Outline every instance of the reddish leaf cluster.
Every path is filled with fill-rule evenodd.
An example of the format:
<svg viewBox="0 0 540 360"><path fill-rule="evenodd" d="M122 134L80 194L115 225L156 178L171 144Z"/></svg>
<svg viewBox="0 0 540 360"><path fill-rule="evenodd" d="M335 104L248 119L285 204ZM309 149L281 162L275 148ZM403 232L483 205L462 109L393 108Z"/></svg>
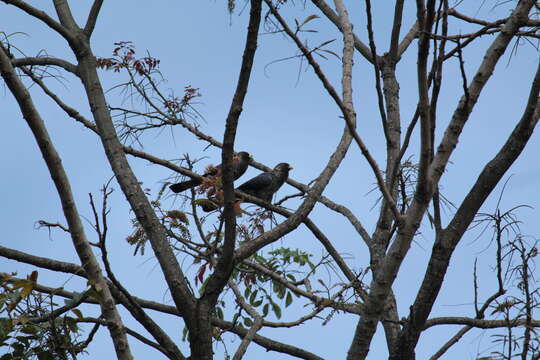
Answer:
<svg viewBox="0 0 540 360"><path fill-rule="evenodd" d="M246 287L250 287L252 285L256 284L257 280L257 278L255 274L253 273L248 273L242 272L240 275L241 279L243 280L244 284Z"/></svg>
<svg viewBox="0 0 540 360"><path fill-rule="evenodd" d="M199 283L203 284L204 276L208 265L208 267L211 271L213 267L211 263L207 263L202 265L201 265L196 275L194 280L196 285Z"/></svg>
<svg viewBox="0 0 540 360"><path fill-rule="evenodd" d="M113 71L118 72L123 68L129 68L134 70L139 75L146 75L158 67L160 60L149 56L145 57L139 59L135 58L135 52L134 47L131 41L114 42L116 46L113 51L113 58L97 58L97 67L108 70L112 69Z"/></svg>
<svg viewBox="0 0 540 360"><path fill-rule="evenodd" d="M199 88L194 88L190 85L186 85L184 89L184 97L180 98L174 96L164 101L163 105L173 114L180 113L184 111L185 107L190 105L193 99L201 96L200 91L199 93Z"/></svg>

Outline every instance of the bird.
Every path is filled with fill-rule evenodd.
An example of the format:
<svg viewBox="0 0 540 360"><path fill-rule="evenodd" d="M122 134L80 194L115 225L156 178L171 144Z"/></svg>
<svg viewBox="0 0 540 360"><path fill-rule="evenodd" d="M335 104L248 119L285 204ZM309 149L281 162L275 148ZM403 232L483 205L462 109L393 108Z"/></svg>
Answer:
<svg viewBox="0 0 540 360"><path fill-rule="evenodd" d="M271 171L260 174L240 185L237 189L245 193L256 197L267 202L271 202L273 196L283 184L287 180L289 172L293 167L287 163L279 163Z"/></svg>
<svg viewBox="0 0 540 360"><path fill-rule="evenodd" d="M289 172L293 167L287 163L280 163L275 166L273 170L258 175L239 186L237 189L245 193L259 198L267 202L271 202L273 196L283 184L287 180ZM210 212L218 209L222 206L221 202L209 198L199 204L204 212ZM237 199L237 203L239 203L239 199Z"/></svg>
<svg viewBox="0 0 540 360"><path fill-rule="evenodd" d="M249 162L252 157L248 152L238 152L233 159L233 163L234 181L240 177L244 174L248 167ZM175 193L179 193L202 184L202 179L193 179L173 184L169 186L170 190ZM205 173L200 177L205 178L213 178L217 177L221 175L221 164L214 167L209 167Z"/></svg>

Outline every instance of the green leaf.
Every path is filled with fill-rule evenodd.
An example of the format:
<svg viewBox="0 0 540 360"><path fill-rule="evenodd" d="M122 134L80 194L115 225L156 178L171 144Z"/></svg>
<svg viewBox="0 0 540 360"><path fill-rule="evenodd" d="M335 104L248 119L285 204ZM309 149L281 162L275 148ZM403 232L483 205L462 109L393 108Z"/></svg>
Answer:
<svg viewBox="0 0 540 360"><path fill-rule="evenodd" d="M267 302L263 307L263 317L266 317L268 315L269 309L269 305Z"/></svg>
<svg viewBox="0 0 540 360"><path fill-rule="evenodd" d="M22 344L18 343L12 343L11 346L14 350L12 354L13 354L14 357L18 359L23 357L25 349L25 348Z"/></svg>
<svg viewBox="0 0 540 360"><path fill-rule="evenodd" d="M244 317L243 320L245 326L247 327L251 327L253 325L253 321L249 318L248 317Z"/></svg>
<svg viewBox="0 0 540 360"><path fill-rule="evenodd" d="M94 288L92 288L84 292L87 294L88 298L88 299L92 299L98 302L100 302L101 296Z"/></svg>
<svg viewBox="0 0 540 360"><path fill-rule="evenodd" d="M285 304L286 308L287 307L291 304L293 299L292 298L291 292L287 292Z"/></svg>
<svg viewBox="0 0 540 360"><path fill-rule="evenodd" d="M24 325L20 330L22 333L27 334L36 334L38 331L37 327L32 325Z"/></svg>
<svg viewBox="0 0 540 360"><path fill-rule="evenodd" d="M46 351L41 351L37 353L38 360L54 360L54 358L53 354L50 353L52 352Z"/></svg>
<svg viewBox="0 0 540 360"><path fill-rule="evenodd" d="M79 328L78 330L77 320L74 318L67 316L64 317L65 321L69 329L73 332L78 332Z"/></svg>
<svg viewBox="0 0 540 360"><path fill-rule="evenodd" d="M23 343L25 347L29 347L30 344L28 339L24 336L16 336L15 339L16 339L21 343Z"/></svg>
<svg viewBox="0 0 540 360"><path fill-rule="evenodd" d="M171 210L166 213L166 216L174 220L177 220L186 224L187 225L189 225L189 220L186 214L186 213L183 212L179 210Z"/></svg>
<svg viewBox="0 0 540 360"><path fill-rule="evenodd" d="M83 315L81 311L78 309L72 309L71 311L76 315L79 320L82 320L83 319Z"/></svg>
<svg viewBox="0 0 540 360"><path fill-rule="evenodd" d="M271 303L272 309L278 319L280 319L282 314L281 312L281 308L275 303L273 302Z"/></svg>
<svg viewBox="0 0 540 360"><path fill-rule="evenodd" d="M193 203L202 207L213 210L217 210L219 207L220 206L213 201L208 199L202 198L195 200Z"/></svg>
<svg viewBox="0 0 540 360"><path fill-rule="evenodd" d="M256 297L258 293L258 290L255 290L251 295L249 299L249 303L252 305L254 304Z"/></svg>
<svg viewBox="0 0 540 360"><path fill-rule="evenodd" d="M285 295L286 292L285 287L281 286L280 287L278 291L278 294L277 295L279 299L283 299Z"/></svg>
<svg viewBox="0 0 540 360"><path fill-rule="evenodd" d="M185 325L182 332L182 341L184 341L185 342L188 335L188 329Z"/></svg>

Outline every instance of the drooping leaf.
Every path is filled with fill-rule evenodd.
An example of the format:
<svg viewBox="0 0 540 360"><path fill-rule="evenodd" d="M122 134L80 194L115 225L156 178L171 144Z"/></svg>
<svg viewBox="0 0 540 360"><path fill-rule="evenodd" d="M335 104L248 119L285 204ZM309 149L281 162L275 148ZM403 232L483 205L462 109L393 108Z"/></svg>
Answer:
<svg viewBox="0 0 540 360"><path fill-rule="evenodd" d="M258 293L258 290L255 290L251 295L249 299L249 303L252 305L254 304L256 297Z"/></svg>
<svg viewBox="0 0 540 360"><path fill-rule="evenodd" d="M280 319L282 314L281 309L276 303L273 302L271 303L272 309L277 318Z"/></svg>
<svg viewBox="0 0 540 360"><path fill-rule="evenodd" d="M77 320L74 318L67 316L64 318L69 329L73 332L78 332L79 329L77 324Z"/></svg>
<svg viewBox="0 0 540 360"><path fill-rule="evenodd" d="M186 339L188 335L188 329L185 325L182 332L182 341L186 341Z"/></svg>
<svg viewBox="0 0 540 360"><path fill-rule="evenodd" d="M37 352L37 354L38 360L54 360L54 355L49 351L39 351L41 352Z"/></svg>
<svg viewBox="0 0 540 360"><path fill-rule="evenodd" d="M304 25L309 22L315 19L320 18L318 15L314 14L310 15L304 19L300 26Z"/></svg>
<svg viewBox="0 0 540 360"><path fill-rule="evenodd" d="M287 292L285 303L285 305L287 308L290 304L291 305L293 299L292 298L291 292Z"/></svg>
<svg viewBox="0 0 540 360"><path fill-rule="evenodd" d="M166 215L167 217L174 220L177 220L186 224L187 225L189 225L189 220L186 214L183 212L179 210L171 210L166 213Z"/></svg>
<svg viewBox="0 0 540 360"><path fill-rule="evenodd" d="M72 309L71 311L76 315L79 320L82 320L83 319L83 315L81 311L78 309Z"/></svg>
<svg viewBox="0 0 540 360"><path fill-rule="evenodd" d="M243 320L245 326L247 327L251 327L253 325L253 321L249 318L248 317L244 317Z"/></svg>

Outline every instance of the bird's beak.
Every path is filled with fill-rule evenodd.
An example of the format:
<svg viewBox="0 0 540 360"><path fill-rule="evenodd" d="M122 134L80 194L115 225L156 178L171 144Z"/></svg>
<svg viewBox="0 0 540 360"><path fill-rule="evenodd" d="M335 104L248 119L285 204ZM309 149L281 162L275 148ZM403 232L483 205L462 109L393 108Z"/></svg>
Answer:
<svg viewBox="0 0 540 360"><path fill-rule="evenodd" d="M253 160L253 157L250 153L249 155L249 159L252 160Z"/></svg>
<svg viewBox="0 0 540 360"><path fill-rule="evenodd" d="M294 167L290 165L288 167L289 171L290 170L294 169Z"/></svg>

